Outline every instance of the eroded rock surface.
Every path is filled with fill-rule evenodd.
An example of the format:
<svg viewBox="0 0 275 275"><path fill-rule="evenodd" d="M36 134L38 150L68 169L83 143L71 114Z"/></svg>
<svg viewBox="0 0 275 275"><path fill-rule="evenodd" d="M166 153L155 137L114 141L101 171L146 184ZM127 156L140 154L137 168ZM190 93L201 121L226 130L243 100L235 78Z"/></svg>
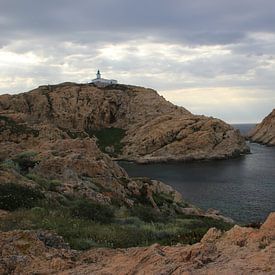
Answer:
<svg viewBox="0 0 275 275"><path fill-rule="evenodd" d="M254 142L275 146L275 108L268 116L264 118L262 122L259 124L253 129L252 129L248 135L249 139Z"/></svg>
<svg viewBox="0 0 275 275"><path fill-rule="evenodd" d="M11 182L35 188L41 188L41 179L59 181L54 191L61 196L71 196L90 199L97 202L111 204L112 199L118 200L127 206L132 206L134 203L133 197L138 201L139 196L157 210L158 208L153 198L153 194L167 194L175 205L180 205L183 200L181 194L169 186L161 182L147 178L132 178L128 177L127 173L107 155L101 152L97 146L94 139L88 138L82 139L58 139L55 141L40 142L29 147L23 147L21 143L17 152L12 145L13 150L9 155L9 159L3 162L0 171L0 184L7 184ZM20 172L16 167L12 167L15 163L14 158L19 157L15 153L20 153L23 148L23 153L29 154L33 152L35 156L31 158L34 164L33 167L28 167L25 176L21 167ZM1 150L8 150L8 145ZM28 158L24 161L27 163L31 161ZM53 196L52 189L50 193L49 196ZM49 192L45 190L46 195Z"/></svg>
<svg viewBox="0 0 275 275"><path fill-rule="evenodd" d="M247 145L237 130L220 120L203 116L194 115L185 109L172 104L159 95L155 90L125 85L113 85L99 88L89 84L64 83L57 85L42 86L30 92L16 95L6 95L0 96L0 125L1 133L0 142L7 143L11 142L19 144L34 143L41 139L54 140L60 138L85 138L93 135L96 130L108 128L116 128L125 130L125 137L121 140L123 147L116 153L119 158L144 162L150 162L174 160L187 160L225 158L237 156L248 151ZM106 152L114 152L114 147L106 146Z"/></svg>
<svg viewBox="0 0 275 275"><path fill-rule="evenodd" d="M161 246L157 244L144 248L116 249L94 249L84 252L76 252L71 250L54 234L31 231L16 231L0 233L0 274L7 274L112 274L216 274L275 274L275 213L272 213L260 229L256 229L236 226L224 233L216 229L212 228L208 231L200 242L193 245Z"/></svg>

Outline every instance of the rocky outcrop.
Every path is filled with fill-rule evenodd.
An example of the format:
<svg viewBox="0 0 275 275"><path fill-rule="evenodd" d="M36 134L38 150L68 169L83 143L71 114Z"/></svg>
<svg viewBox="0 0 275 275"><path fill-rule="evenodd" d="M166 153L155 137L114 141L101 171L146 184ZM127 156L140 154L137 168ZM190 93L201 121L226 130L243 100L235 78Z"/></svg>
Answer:
<svg viewBox="0 0 275 275"><path fill-rule="evenodd" d="M0 142L20 144L27 143L36 144L40 139L52 140L68 138L83 138L94 136L95 131L108 128L123 129L126 135L118 140L119 148L116 153L117 158L145 162L150 162L174 160L218 159L237 156L248 151L248 147L238 131L220 120L203 116L194 115L185 109L174 105L168 102L155 91L151 89L126 85L112 85L105 87L97 87L91 84L64 83L57 85L42 86L30 92L16 95L6 95L0 96L0 127L1 133ZM108 144L103 150L108 153L112 153L116 150L113 145Z"/></svg>
<svg viewBox="0 0 275 275"><path fill-rule="evenodd" d="M230 126L220 120L203 116L186 115L184 116L163 115L154 119L140 127L133 127L129 130L127 135L124 140L126 144L123 151L125 159L128 159L140 162L155 162L175 160L176 161L182 161L208 159L222 159L230 157L234 157L248 151L247 147L239 133Z"/></svg>
<svg viewBox="0 0 275 275"><path fill-rule="evenodd" d="M263 144L275 146L275 108L268 116L264 118L262 122L259 124L253 129L252 129L248 135L248 137L251 141Z"/></svg>
<svg viewBox="0 0 275 275"><path fill-rule="evenodd" d="M22 231L0 232L0 274L7 274L87 274L200 274L274 274L275 270L275 213L271 213L264 225L257 229L236 226L225 233L213 228L208 231L200 242L193 245L161 246L157 244L145 248L113 249L98 248L83 252L77 252L70 250L61 238L49 232Z"/></svg>
<svg viewBox="0 0 275 275"><path fill-rule="evenodd" d="M127 207L131 207L141 201L145 202L152 207L159 211L163 210L157 204L154 199L154 195L166 195L169 199L163 206L164 210L183 212L185 207L190 207L194 211L198 211L197 208L188 204L183 201L182 195L171 187L161 182L147 178L130 178L122 168L107 155L100 151L94 139L88 137L83 139L60 138L53 141L44 138L33 143L16 143L8 142L0 149L7 158L0 165L0 184L16 183L25 186L42 189L46 197L58 199L67 196L89 199L98 203L111 204L116 201ZM199 211L201 216L206 215L203 211ZM223 217L216 216L217 219L223 219ZM53 184L53 188L49 187Z"/></svg>

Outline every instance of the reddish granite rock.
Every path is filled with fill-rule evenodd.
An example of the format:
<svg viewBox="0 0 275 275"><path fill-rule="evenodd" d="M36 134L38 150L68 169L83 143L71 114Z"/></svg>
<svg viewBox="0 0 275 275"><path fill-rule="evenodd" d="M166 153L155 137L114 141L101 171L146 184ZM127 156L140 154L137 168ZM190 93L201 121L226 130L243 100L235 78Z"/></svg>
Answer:
<svg viewBox="0 0 275 275"><path fill-rule="evenodd" d="M259 124L253 129L252 129L248 135L248 137L251 141L260 143L268 145L275 145L275 108L268 116L264 118L262 122Z"/></svg>
<svg viewBox="0 0 275 275"><path fill-rule="evenodd" d="M61 239L47 233L42 235L52 240L48 246L45 238L41 238L41 232L27 231L0 232L0 273L5 274L72 274L76 275L87 274L206 274L243 274L247 275L254 274L275 274L275 229L274 225L275 219L275 213L272 213L260 229L255 229L236 226L227 232L223 233L215 229L210 229L200 243L192 245L162 246L155 244L149 247L143 248L115 249L98 248L83 252L77 252L67 249L65 243L63 246ZM55 240L59 241L58 246L54 245Z"/></svg>

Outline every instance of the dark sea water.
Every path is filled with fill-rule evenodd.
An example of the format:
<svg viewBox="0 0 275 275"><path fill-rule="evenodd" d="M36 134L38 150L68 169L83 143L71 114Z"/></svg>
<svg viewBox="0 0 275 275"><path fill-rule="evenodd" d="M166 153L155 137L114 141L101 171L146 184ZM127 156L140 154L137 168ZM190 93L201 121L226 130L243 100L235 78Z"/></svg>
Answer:
<svg viewBox="0 0 275 275"><path fill-rule="evenodd" d="M127 162L120 162L130 176L144 176L160 180L172 186L181 193L187 201L204 209L214 208L220 210L221 213L232 218L239 223L248 223L256 221L263 221L271 211L275 211L275 147L268 147L250 142L251 154L246 155L236 159L213 161L191 162L187 163L149 164L144 165ZM247 124L232 125L239 129L243 134L255 125Z"/></svg>

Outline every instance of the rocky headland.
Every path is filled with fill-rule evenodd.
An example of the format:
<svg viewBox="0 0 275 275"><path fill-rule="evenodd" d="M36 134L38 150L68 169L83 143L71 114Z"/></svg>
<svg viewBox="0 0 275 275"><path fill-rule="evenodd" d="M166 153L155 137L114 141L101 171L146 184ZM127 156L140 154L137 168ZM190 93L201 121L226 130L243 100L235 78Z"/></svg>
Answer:
<svg viewBox="0 0 275 275"><path fill-rule="evenodd" d="M224 217L214 210L204 211L188 203L184 197L167 184L147 178L132 178L113 160L120 159L148 162L176 160L180 161L237 157L249 150L239 132L221 120L192 114L185 109L169 103L154 90L126 85L110 85L102 88L91 84L64 83L59 85L43 86L27 93L0 96L0 273L9 274L53 273L68 274L113 274L119 272L126 274L192 274L203 274L207 270L218 273L222 270L243 270L249 274L255 271L272 272L274 241L274 231L269 227L274 221L274 215L259 229L235 227L232 220Z"/></svg>
<svg viewBox="0 0 275 275"><path fill-rule="evenodd" d="M275 108L268 116L264 118L262 122L257 125L254 129L252 129L248 135L248 137L251 141L267 145L275 146Z"/></svg>
<svg viewBox="0 0 275 275"><path fill-rule="evenodd" d="M41 86L33 91L16 95L1 95L0 103L1 142L16 143L27 147L30 143L36 145L42 140L52 140L68 138L74 138L97 137L99 146L101 150L117 158L142 162L153 162L175 160L186 161L184 160L218 159L233 157L246 153L249 149L240 133L229 125L218 119L192 114L182 107L175 106L157 94L155 90L126 85L110 85L106 87L98 87L91 84L85 84L63 83L58 85Z"/></svg>

